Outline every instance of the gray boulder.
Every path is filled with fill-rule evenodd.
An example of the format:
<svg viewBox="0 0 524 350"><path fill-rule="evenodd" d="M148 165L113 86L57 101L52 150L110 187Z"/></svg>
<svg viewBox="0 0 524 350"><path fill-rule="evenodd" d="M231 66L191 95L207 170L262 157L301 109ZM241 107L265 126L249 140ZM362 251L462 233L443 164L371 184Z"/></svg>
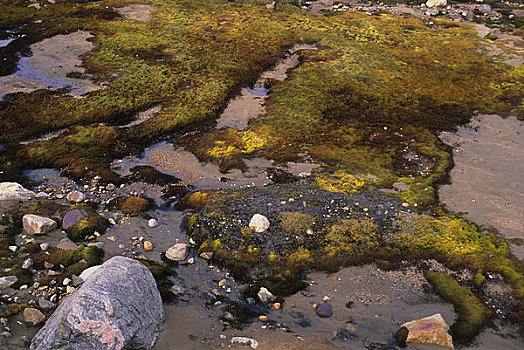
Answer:
<svg viewBox="0 0 524 350"><path fill-rule="evenodd" d="M144 265L137 261L126 257L116 256L106 262L88 277L83 286L66 298L47 321L33 339L29 349L36 350L52 349L59 350L68 350L137 349L141 348L150 349L153 345L159 332L162 328L163 316L162 301L154 279L150 272Z"/></svg>

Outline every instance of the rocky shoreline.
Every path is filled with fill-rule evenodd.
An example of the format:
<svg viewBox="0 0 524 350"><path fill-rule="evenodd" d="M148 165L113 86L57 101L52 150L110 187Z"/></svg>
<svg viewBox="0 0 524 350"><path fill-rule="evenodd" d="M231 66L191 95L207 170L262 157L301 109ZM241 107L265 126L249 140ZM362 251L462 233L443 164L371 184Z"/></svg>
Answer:
<svg viewBox="0 0 524 350"><path fill-rule="evenodd" d="M34 57L23 57L18 75L29 79L21 85L3 77L0 93L20 92L1 101L0 119L7 128L2 136L0 190L0 344L8 349L91 348L203 349L224 347L270 349L388 349L406 346L410 349L442 347L520 349L524 341L520 335L524 310L524 267L503 237L441 207L437 191L451 167L450 149L436 137L437 131L449 130L470 118L474 107L511 113L518 113L519 77L510 67L522 66L521 35L518 31L522 4L460 4L429 0L426 4L398 5L324 1L299 3L309 14L282 0L257 6L249 4L204 3L147 1L147 5L117 0L105 0L84 4L32 1L28 8L53 17L53 8L63 12L65 30L42 41L20 41L40 24L35 16L19 37L0 41L1 54L12 55L20 45L30 46ZM486 72L486 84L502 94L494 100L447 103L452 95L419 96L417 101L403 100L394 107L365 89L383 87L389 79L401 81L414 72L402 68L388 77L390 65L428 72L428 79L455 81ZM24 99L33 97L52 125L11 126L8 116L37 118ZM230 44L237 40L243 51L222 60L222 48L210 46L221 40ZM164 77L185 76L186 81L149 91L160 79L158 66ZM450 39L465 62L445 61ZM476 22L484 44L458 22ZM240 15L253 26L274 26L263 33L230 18ZM186 25L200 32L199 43L183 48L183 40L195 40ZM127 86L139 70L149 86ZM488 81L504 71L514 80L497 84ZM90 31L78 31L77 18L85 18ZM229 78L239 63L246 63L239 78ZM397 45L420 45L405 55ZM394 87L384 93L396 98L403 93ZM174 111L193 116L179 122ZM198 62L196 47L209 56ZM430 87L406 80L421 91ZM418 125L417 113L429 118ZM165 41L159 33L178 36ZM62 40L71 40L71 47L62 47ZM462 159L455 157L456 169L460 169ZM39 83L28 91L27 81ZM244 45L263 45L250 51Z"/></svg>

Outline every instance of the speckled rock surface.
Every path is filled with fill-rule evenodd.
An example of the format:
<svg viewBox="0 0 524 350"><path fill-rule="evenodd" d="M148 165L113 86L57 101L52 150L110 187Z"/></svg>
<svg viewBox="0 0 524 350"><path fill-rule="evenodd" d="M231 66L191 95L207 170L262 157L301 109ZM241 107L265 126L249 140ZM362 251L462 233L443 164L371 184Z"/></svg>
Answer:
<svg viewBox="0 0 524 350"><path fill-rule="evenodd" d="M144 265L133 259L117 256L107 261L88 278L80 289L65 299L33 339L30 349L34 350L51 349L73 349L77 350L114 349L134 349L143 348L148 349L152 347L158 334L161 330L164 317L161 298L154 279L152 275Z"/></svg>

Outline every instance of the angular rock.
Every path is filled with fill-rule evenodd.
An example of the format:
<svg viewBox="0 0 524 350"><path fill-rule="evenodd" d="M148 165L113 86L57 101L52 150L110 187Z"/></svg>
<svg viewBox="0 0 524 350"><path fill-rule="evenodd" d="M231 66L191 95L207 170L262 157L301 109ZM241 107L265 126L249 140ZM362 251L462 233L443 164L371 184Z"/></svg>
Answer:
<svg viewBox="0 0 524 350"><path fill-rule="evenodd" d="M56 248L64 250L74 250L77 248L77 244L74 243L74 242L67 238L62 238L56 247Z"/></svg>
<svg viewBox="0 0 524 350"><path fill-rule="evenodd" d="M77 350L110 349L137 349L142 348L151 349L161 328L163 317L162 301L154 279L150 271L141 263L133 259L117 256L109 260L99 267L85 282L83 286L65 299L33 339L30 349L35 350L53 349L58 350L73 349Z"/></svg>
<svg viewBox="0 0 524 350"><path fill-rule="evenodd" d="M188 245L184 243L178 243L168 249L165 254L166 258L175 261L180 261L184 260L187 256L188 252Z"/></svg>
<svg viewBox="0 0 524 350"><path fill-rule="evenodd" d="M252 338L242 337L232 337L231 342L233 344L237 343L240 344L245 345L249 345L252 349L256 349L259 345L259 344L256 340Z"/></svg>
<svg viewBox="0 0 524 350"><path fill-rule="evenodd" d="M25 259L21 267L23 269L29 269L33 264L33 260L30 258L26 258L28 259Z"/></svg>
<svg viewBox="0 0 524 350"><path fill-rule="evenodd" d="M148 241L144 241L143 246L144 246L144 250L149 251L153 250L154 247L153 246L152 242Z"/></svg>
<svg viewBox="0 0 524 350"><path fill-rule="evenodd" d="M37 195L33 192L24 188L23 186L17 183L11 182L2 182L0 185L0 200L27 200L32 198Z"/></svg>
<svg viewBox="0 0 524 350"><path fill-rule="evenodd" d="M45 319L45 315L37 309L33 308L25 308L23 312L23 316L25 320L25 322L33 326L36 326L42 323Z"/></svg>
<svg viewBox="0 0 524 350"><path fill-rule="evenodd" d="M82 213L83 212L79 209L74 209L72 210L67 212L64 216L62 220L62 228L65 230L72 226L73 226L82 220L87 217Z"/></svg>
<svg viewBox="0 0 524 350"><path fill-rule="evenodd" d="M71 191L66 197L66 199L72 203L79 203L84 201L85 200L85 196L84 193L80 192L75 190L76 191Z"/></svg>
<svg viewBox="0 0 524 350"><path fill-rule="evenodd" d="M262 286L257 294L257 297L258 295L260 301L265 304L271 301L275 298L273 294L266 288Z"/></svg>
<svg viewBox="0 0 524 350"><path fill-rule="evenodd" d="M316 313L319 317L323 318L327 318L331 317L333 313L332 306L330 303L321 303L323 304L319 304L316 309Z"/></svg>
<svg viewBox="0 0 524 350"><path fill-rule="evenodd" d="M447 0L427 0L426 2L426 6L429 8L439 7L443 7L447 5Z"/></svg>
<svg viewBox="0 0 524 350"><path fill-rule="evenodd" d="M31 214L27 214L22 217L23 226L24 230L29 234L44 234L53 230L57 227L57 223L52 219L36 215Z"/></svg>
<svg viewBox="0 0 524 350"><path fill-rule="evenodd" d="M0 290L5 289L11 286L17 282L18 280L19 279L15 276L6 276L4 277L0 277Z"/></svg>
<svg viewBox="0 0 524 350"><path fill-rule="evenodd" d="M251 219L248 227L258 233L261 233L265 231L269 228L270 224L269 220L264 216L259 214L255 214Z"/></svg>
<svg viewBox="0 0 524 350"><path fill-rule="evenodd" d="M448 334L449 327L440 314L436 314L431 316L417 320L412 321L402 324L400 329L396 333L395 337L400 346L404 346L406 343L433 344L442 346L454 349L451 335Z"/></svg>

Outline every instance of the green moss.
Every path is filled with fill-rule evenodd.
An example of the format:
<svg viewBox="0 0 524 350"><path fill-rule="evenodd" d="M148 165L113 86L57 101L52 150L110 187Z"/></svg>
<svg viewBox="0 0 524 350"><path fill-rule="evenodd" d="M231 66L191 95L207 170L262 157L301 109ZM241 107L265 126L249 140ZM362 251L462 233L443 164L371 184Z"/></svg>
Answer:
<svg viewBox="0 0 524 350"><path fill-rule="evenodd" d="M304 213L296 212L285 212L280 214L281 221L280 226L287 232L295 234L305 234L309 228L310 230L314 224L315 220L313 216Z"/></svg>
<svg viewBox="0 0 524 350"><path fill-rule="evenodd" d="M143 213L151 209L153 202L146 198L133 196L129 197L120 196L113 199L111 201L108 205L109 209L114 211L116 210L120 211L125 214L134 215L138 215Z"/></svg>
<svg viewBox="0 0 524 350"><path fill-rule="evenodd" d="M76 242L84 240L85 238L94 234L94 232L99 232L101 235L105 232L108 226L108 221L103 217L95 212L91 210L85 210L88 216L74 225L70 227L66 230L68 237L72 240Z"/></svg>
<svg viewBox="0 0 524 350"><path fill-rule="evenodd" d="M0 317L9 317L18 314L24 310L26 308L30 306L26 304L19 304L13 303L15 304L9 304L6 308L2 308L0 312Z"/></svg>
<svg viewBox="0 0 524 350"><path fill-rule="evenodd" d="M101 264L104 255L104 251L96 246L92 246L88 247L84 245L80 245L65 259L64 264L67 267L79 262L84 259L88 267L96 265Z"/></svg>
<svg viewBox="0 0 524 350"><path fill-rule="evenodd" d="M485 281L485 276L479 273L477 273L474 278L474 284L475 288L479 289L480 288L484 285Z"/></svg>
<svg viewBox="0 0 524 350"><path fill-rule="evenodd" d="M452 303L458 316L455 322L451 327L451 331L454 341L458 343L468 343L478 332L491 316L491 311L468 289L459 285L457 281L447 274L440 272L425 271L424 276L433 287L436 293L449 302Z"/></svg>

